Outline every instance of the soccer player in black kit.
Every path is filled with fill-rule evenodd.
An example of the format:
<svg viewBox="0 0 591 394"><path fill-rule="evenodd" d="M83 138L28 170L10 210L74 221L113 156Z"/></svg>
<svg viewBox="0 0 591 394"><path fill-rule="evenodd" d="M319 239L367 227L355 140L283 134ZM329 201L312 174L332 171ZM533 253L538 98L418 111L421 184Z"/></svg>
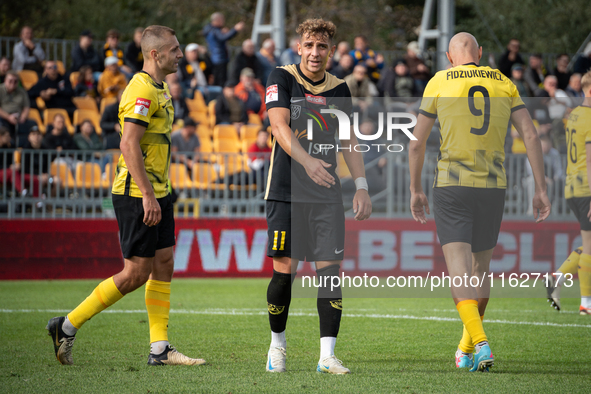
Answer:
<svg viewBox="0 0 591 394"><path fill-rule="evenodd" d="M340 182L336 174L336 147L335 134L338 130L338 120L321 109L337 109L348 115L352 112L351 94L345 82L326 72L326 65L336 48L332 42L337 28L332 22L309 18L296 29L301 38L298 47L301 63L276 68L268 77L266 93L266 104L274 138L272 157L265 197L269 238L267 255L273 258L273 275L267 291L267 300L272 337L266 368L270 372L285 372L286 350L285 331L291 297L291 288L299 260L315 261L318 280L323 283L328 278L329 287L319 287L317 303L320 325L320 357L317 367L318 372L337 374L351 373L333 354L342 314L342 293L340 287L330 288L330 277L339 276L340 264L344 255L344 232L345 224ZM358 189L352 202L356 220L365 220L371 215L371 202L368 194L362 155L353 148L358 142L353 132L350 139L340 141L340 148ZM307 129L311 118L314 130Z"/></svg>

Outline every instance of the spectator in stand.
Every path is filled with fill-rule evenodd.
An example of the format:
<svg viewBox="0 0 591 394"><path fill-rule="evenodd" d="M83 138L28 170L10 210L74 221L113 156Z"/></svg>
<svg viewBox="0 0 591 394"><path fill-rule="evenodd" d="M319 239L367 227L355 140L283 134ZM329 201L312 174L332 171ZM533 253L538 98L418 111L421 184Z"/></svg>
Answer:
<svg viewBox="0 0 591 394"><path fill-rule="evenodd" d="M101 117L100 126L102 131L103 141L105 149L120 149L120 135L121 129L118 116L119 104L122 92L119 93L117 102L110 105L105 108Z"/></svg>
<svg viewBox="0 0 591 394"><path fill-rule="evenodd" d="M10 131L12 138L16 137L17 133L27 135L31 125L28 116L30 108L29 98L26 92L23 88L18 86L19 79L17 72L10 70L7 74L4 82L0 87L0 124Z"/></svg>
<svg viewBox="0 0 591 394"><path fill-rule="evenodd" d="M71 86L69 79L59 74L57 70L57 64L53 61L47 61L45 64L45 71L44 76L28 92L30 100L34 102L37 97L41 97L44 101L47 108L61 108L66 110L71 118L76 108L71 100L74 95L74 91Z"/></svg>
<svg viewBox="0 0 591 394"><path fill-rule="evenodd" d="M256 141L249 147L247 151L248 157L248 164L249 168L253 171L259 171L264 167L265 163L270 161L270 157L272 150L268 145L269 134L266 129L260 129L257 134Z"/></svg>
<svg viewBox="0 0 591 394"><path fill-rule="evenodd" d="M340 63L340 62L342 58L345 54L349 55L350 50L350 46L348 42L346 41L342 41L338 43L336 50L333 56L333 61L336 63Z"/></svg>
<svg viewBox="0 0 591 394"><path fill-rule="evenodd" d="M267 118L265 99L265 88L255 80L255 75L252 69L248 68L244 68L240 74L240 83L235 87L234 92L236 97L244 102L244 106L248 114L253 113L258 114L262 121Z"/></svg>
<svg viewBox="0 0 591 394"><path fill-rule="evenodd" d="M409 70L404 60L400 59L394 62L394 65L384 72L382 77L378 83L377 87L381 95L388 94L389 97L395 97L408 98L417 97L415 87L415 83L413 79L410 75Z"/></svg>
<svg viewBox="0 0 591 394"><path fill-rule="evenodd" d="M115 57L117 60L117 65L121 71L130 79L133 74L132 69L125 65L125 58L123 50L119 48L119 42L120 34L117 29L112 29L107 32L106 42L102 52L102 56L103 62L110 57Z"/></svg>
<svg viewBox="0 0 591 394"><path fill-rule="evenodd" d="M43 140L44 145L47 149L51 149L59 151L64 150L75 150L77 147L72 137L66 128L64 117L60 114L56 114L53 119L53 123L49 125Z"/></svg>
<svg viewBox="0 0 591 394"><path fill-rule="evenodd" d="M289 47L282 52L279 59L279 65L299 64L301 60L301 56L298 53L298 46L300 42L299 37L295 36L290 39ZM266 80L262 81L266 84Z"/></svg>
<svg viewBox="0 0 591 394"><path fill-rule="evenodd" d="M575 63L573 67L573 72L583 75L591 69L591 41L586 46L582 54L580 54Z"/></svg>
<svg viewBox="0 0 591 394"><path fill-rule="evenodd" d="M355 101L360 101L355 99L355 98L359 99L360 97L362 99L377 96L379 92L376 87L367 75L367 70L365 66L361 65L354 66L354 68L352 73L344 79L348 86L355 103Z"/></svg>
<svg viewBox="0 0 591 394"><path fill-rule="evenodd" d="M92 45L94 36L90 30L83 30L80 35L78 44L73 49L71 54L72 56L72 64L71 71L79 71L84 66L90 66L93 72L100 72L103 68L101 58Z"/></svg>
<svg viewBox="0 0 591 394"><path fill-rule="evenodd" d="M11 64L8 58L4 57L0 57L0 83L4 83L5 78L7 74L11 67Z"/></svg>
<svg viewBox="0 0 591 394"><path fill-rule="evenodd" d="M539 89L543 89L543 81L547 74L547 72L543 64L541 54L532 54L529 59L529 68L527 68L524 75L524 79L528 85L530 91L535 92Z"/></svg>
<svg viewBox="0 0 591 394"><path fill-rule="evenodd" d="M241 70L247 67L253 70L257 79L262 82L264 75L263 67L259 59L256 54L254 42L250 39L243 40L241 51L234 60L234 66L230 80L235 84L239 82Z"/></svg>
<svg viewBox="0 0 591 394"><path fill-rule="evenodd" d="M142 70L143 66L143 55L141 49L141 40L144 29L145 28L139 27L134 30L133 39L127 46L124 53L125 61L125 65L130 68L132 73L136 73Z"/></svg>
<svg viewBox="0 0 591 394"><path fill-rule="evenodd" d="M547 104L549 115L551 119L561 119L564 115L567 107L571 105L570 100L567 94L562 90L558 88L558 81L556 76L552 75L549 75L545 77L543 85L544 87L544 91L549 95L550 99L549 103Z"/></svg>
<svg viewBox="0 0 591 394"><path fill-rule="evenodd" d="M15 168L15 163L13 163L14 157L15 146L14 142L11 138L9 130L1 126L0 127L0 190L2 190L2 186L5 179L7 183L7 190L10 190L10 185L12 181L12 173L11 169Z"/></svg>
<svg viewBox="0 0 591 394"><path fill-rule="evenodd" d="M356 65L360 64L365 66L368 75L372 82L377 82L380 78L380 73L384 65L384 59L382 55L377 53L370 48L366 36L360 35L354 38L354 45L355 49L350 51L350 54L353 58L355 66Z"/></svg>
<svg viewBox="0 0 591 394"><path fill-rule="evenodd" d="M520 97L532 97L533 95L528 85L524 80L523 76L524 72L524 68L522 64L516 63L511 68L511 80L515 85L519 93Z"/></svg>
<svg viewBox="0 0 591 394"><path fill-rule="evenodd" d="M273 39L269 38L264 40L261 48L257 54L257 56L262 67L262 79L259 80L263 83L266 83L268 77L273 70L277 67L279 63L279 59L274 55L275 49L275 43Z"/></svg>
<svg viewBox="0 0 591 394"><path fill-rule="evenodd" d="M45 187L49 181L49 161L47 156L43 151L47 149L43 141L43 137L37 126L30 130L27 142L23 148L26 151L22 153L21 165L16 164L16 169L20 170L16 175L14 184L17 191L23 196L30 194L34 197L40 196L39 186L41 183L41 188ZM24 189L21 179L24 178Z"/></svg>
<svg viewBox="0 0 591 394"><path fill-rule="evenodd" d="M171 134L171 149L173 153L172 160L179 163L184 163L190 171L195 161L195 154L199 153L200 146L200 142L196 132L197 123L191 117L185 117L182 129ZM186 153L190 152L193 154L178 154L178 152Z"/></svg>
<svg viewBox="0 0 591 394"><path fill-rule="evenodd" d="M195 88L196 89L200 90L205 98L208 92L208 78L211 73L211 64L208 64L206 60L201 60L199 55L199 45L194 43L186 45L185 52L185 56L179 61L178 72L179 80L187 97L193 97Z"/></svg>
<svg viewBox="0 0 591 394"><path fill-rule="evenodd" d="M352 57L347 52L341 56L340 61L336 66L332 68L331 73L338 78L343 79L347 76L351 74L353 70L353 64L354 62Z"/></svg>
<svg viewBox="0 0 591 394"><path fill-rule="evenodd" d="M558 83L558 89L565 90L568 86L571 74L568 70L568 65L570 60L568 54L560 54L556 59L556 66L554 70L553 75L557 77Z"/></svg>
<svg viewBox="0 0 591 394"><path fill-rule="evenodd" d="M213 65L213 72L214 78L213 85L220 86L225 86L227 79L227 68L229 61L229 55L226 42L233 37L244 28L244 22L239 22L231 29L224 28L225 22L225 18L223 14L219 12L215 12L211 17L211 22L204 28L203 33L205 37L211 54L211 58Z"/></svg>
<svg viewBox="0 0 591 394"><path fill-rule="evenodd" d="M407 46L407 53L403 58L408 66L411 77L414 79L416 87L416 93L419 97L422 96L424 90L428 82L431 77L429 69L420 57L420 52L418 43L416 41L412 41Z"/></svg>
<svg viewBox="0 0 591 394"><path fill-rule="evenodd" d="M83 65L80 69L76 85L74 88L75 96L78 97L82 97L86 96L91 97L97 99L97 104L98 102L99 96L97 88L97 83L94 77L93 69L88 65Z"/></svg>
<svg viewBox="0 0 591 394"><path fill-rule="evenodd" d="M569 80L569 84L565 91L568 96L572 98L583 98L584 94L582 90L581 80L582 78L581 74L577 73L573 73L575 74L572 74Z"/></svg>
<svg viewBox="0 0 591 394"><path fill-rule="evenodd" d="M248 122L248 116L244 107L244 103L235 96L234 92L235 84L230 81L224 86L221 96L219 96L215 105L216 124L232 124L236 126L237 133L239 133L241 126Z"/></svg>
<svg viewBox="0 0 591 394"><path fill-rule="evenodd" d="M519 40L515 39L511 39L507 46L507 50L503 53L499 59L498 64L498 69L508 78L512 78L512 66L515 64L523 64L525 63L520 54L520 44Z"/></svg>
<svg viewBox="0 0 591 394"><path fill-rule="evenodd" d="M174 111L174 123L180 120L184 119L189 116L189 109L182 91L182 86L178 83L173 83L169 85L169 89L171 94L172 103Z"/></svg>
<svg viewBox="0 0 591 394"><path fill-rule="evenodd" d="M102 98L113 98L118 96L119 92L123 91L127 85L127 81L125 75L120 71L120 67L118 65L118 59L114 56L106 58L104 62L105 68L98 82L97 89Z"/></svg>
<svg viewBox="0 0 591 394"><path fill-rule="evenodd" d="M541 143L545 173L546 182L548 190L548 196L552 197L554 194L553 190L558 187L561 191L564 187L563 183L564 178L561 155L558 150L553 147L552 140L547 134L541 134L539 138ZM533 214L532 202L535 191L535 184L531 167L529 160L525 160L526 173L527 175L524 181L529 197L528 215Z"/></svg>
<svg viewBox="0 0 591 394"><path fill-rule="evenodd" d="M33 40L33 33L32 28L28 26L24 26L21 31L20 38L22 40L15 44L13 51L13 58L12 69L16 71L27 70L31 70L40 74L43 69L42 63L45 59L45 53L39 44L36 44Z"/></svg>
<svg viewBox="0 0 591 394"><path fill-rule="evenodd" d="M91 121L87 120L84 120L79 127L80 132L75 134L73 138L75 144L77 149L85 151L99 151L103 150L103 143L99 135L95 131L94 127ZM94 155L94 158L100 158L101 156L99 152L98 154ZM85 157L85 161L91 161L92 157Z"/></svg>

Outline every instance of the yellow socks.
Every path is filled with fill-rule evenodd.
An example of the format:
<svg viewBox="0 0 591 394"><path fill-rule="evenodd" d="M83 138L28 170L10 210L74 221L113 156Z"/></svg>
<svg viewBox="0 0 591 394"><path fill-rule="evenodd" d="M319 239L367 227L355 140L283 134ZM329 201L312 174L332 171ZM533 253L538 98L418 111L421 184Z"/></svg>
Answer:
<svg viewBox="0 0 591 394"><path fill-rule="evenodd" d="M170 282L166 282L155 280L148 280L145 289L145 301L148 314L150 329L150 343L158 341L168 341L167 333L170 307Z"/></svg>
<svg viewBox="0 0 591 394"><path fill-rule="evenodd" d="M115 303L123 297L123 296L117 288L112 277L110 277L99 284L94 290L81 304L68 314L68 319L75 328L79 329L87 321L94 316Z"/></svg>
<svg viewBox="0 0 591 394"><path fill-rule="evenodd" d="M458 346L461 351L465 353L473 353L474 351L474 344L471 337L470 336L467 331L465 325L463 325L463 333L459 346ZM484 316L480 316L481 321L483 321Z"/></svg>
<svg viewBox="0 0 591 394"><path fill-rule="evenodd" d="M478 302L475 300L465 300L458 303L456 306L467 333L471 339L472 344L477 344L488 339L484 331L481 318L478 309ZM461 347L460 350L464 351Z"/></svg>
<svg viewBox="0 0 591 394"><path fill-rule="evenodd" d="M580 256L578 267L579 284L580 284L581 297L591 297L591 255L585 254L583 252Z"/></svg>
<svg viewBox="0 0 591 394"><path fill-rule="evenodd" d="M564 275L569 273L573 275L577 273L580 257L582 253L582 247L578 247L580 248L575 249L563 263L558 270Z"/></svg>

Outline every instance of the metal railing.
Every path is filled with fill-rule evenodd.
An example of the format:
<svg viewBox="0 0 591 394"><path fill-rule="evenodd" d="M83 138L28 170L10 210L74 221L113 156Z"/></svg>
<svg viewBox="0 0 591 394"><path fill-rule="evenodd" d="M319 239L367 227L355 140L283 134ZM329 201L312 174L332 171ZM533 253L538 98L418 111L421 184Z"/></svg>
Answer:
<svg viewBox="0 0 591 394"><path fill-rule="evenodd" d="M111 188L119 155L119 151L95 152L35 150L19 150L15 161L10 159L13 150L0 150L0 218L102 218L114 216L111 200ZM170 171L170 180L178 198L175 204L176 217L264 217L265 210L264 196L269 165L268 155L262 158L256 170L251 170L247 154L202 154L180 153L173 156ZM405 152L384 154L387 163L380 165L380 158L366 164L369 187L374 209L373 217L402 218L411 218L409 207L410 196L409 185L408 156ZM531 219L532 182L526 167L526 155L507 154L505 162L508 183L505 206L505 219ZM564 198L564 184L562 174L552 174L549 166L547 176L550 181L549 193L553 206L550 220L573 220ZM423 169L423 187L432 205L432 186L437 159L437 152L427 152ZM343 199L348 215L352 216L351 203L355 188L351 177L343 177L341 181L343 188ZM369 178L371 171L381 174L381 178ZM566 155L561 155L562 167L566 169ZM13 164L18 161L20 167Z"/></svg>

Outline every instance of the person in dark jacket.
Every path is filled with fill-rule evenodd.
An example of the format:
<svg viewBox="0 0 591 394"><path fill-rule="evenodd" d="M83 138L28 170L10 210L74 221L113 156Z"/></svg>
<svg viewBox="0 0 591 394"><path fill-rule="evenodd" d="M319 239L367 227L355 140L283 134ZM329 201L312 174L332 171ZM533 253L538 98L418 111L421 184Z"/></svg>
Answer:
<svg viewBox="0 0 591 394"><path fill-rule="evenodd" d="M143 67L143 55L141 49L141 39L143 34L144 28L139 27L134 30L134 34L133 39L127 46L124 53L125 63L131 70L134 73L141 71Z"/></svg>
<svg viewBox="0 0 591 394"><path fill-rule="evenodd" d="M102 131L103 141L105 149L119 149L121 140L120 135L121 128L118 116L119 106L119 102L121 98L121 93L118 98L119 100L115 103L106 107L101 117L100 126Z"/></svg>
<svg viewBox="0 0 591 394"><path fill-rule="evenodd" d="M525 63L519 52L520 48L520 44L519 40L515 39L511 39L507 46L507 49L499 59L498 66L499 71L504 74L507 78L511 78L512 70L512 66L515 64L525 64Z"/></svg>
<svg viewBox="0 0 591 394"><path fill-rule="evenodd" d="M45 65L45 76L38 81L28 92L31 103L35 102L37 97L41 97L44 101L47 108L61 108L66 110L71 118L76 108L72 101L74 95L74 91L71 86L69 79L59 74L57 70L57 64L53 61L47 61Z"/></svg>
<svg viewBox="0 0 591 394"><path fill-rule="evenodd" d="M64 150L75 150L77 147L72 137L69 133L65 126L65 118L60 114L56 114L51 125L49 125L46 133L43 139L43 143L46 148L59 151Z"/></svg>
<svg viewBox="0 0 591 394"><path fill-rule="evenodd" d="M255 78L259 80L263 84L267 82L264 79L264 68L256 54L254 42L250 39L246 39L242 44L242 50L235 58L230 80L235 84L239 83L241 71L246 68L250 68L255 74Z"/></svg>
<svg viewBox="0 0 591 394"><path fill-rule="evenodd" d="M87 65L91 67L94 72L100 72L102 69L102 61L92 45L93 39L94 37L90 30L83 30L80 36L78 45L74 47L71 54L72 58L72 64L71 71L79 71L82 66Z"/></svg>
<svg viewBox="0 0 591 394"><path fill-rule="evenodd" d="M219 12L215 12L211 17L211 23L205 26L203 33L205 37L211 54L211 58L213 65L214 85L219 86L224 86L227 79L227 67L229 60L229 55L226 42L233 37L244 28L244 22L239 22L231 29L224 28L225 22L225 18L223 14Z"/></svg>
<svg viewBox="0 0 591 394"><path fill-rule="evenodd" d="M248 116L243 102L235 96L234 90L235 84L230 81L225 85L221 96L218 97L215 107L216 120L216 124L234 124L237 129L237 133L242 124L246 124L248 121Z"/></svg>

